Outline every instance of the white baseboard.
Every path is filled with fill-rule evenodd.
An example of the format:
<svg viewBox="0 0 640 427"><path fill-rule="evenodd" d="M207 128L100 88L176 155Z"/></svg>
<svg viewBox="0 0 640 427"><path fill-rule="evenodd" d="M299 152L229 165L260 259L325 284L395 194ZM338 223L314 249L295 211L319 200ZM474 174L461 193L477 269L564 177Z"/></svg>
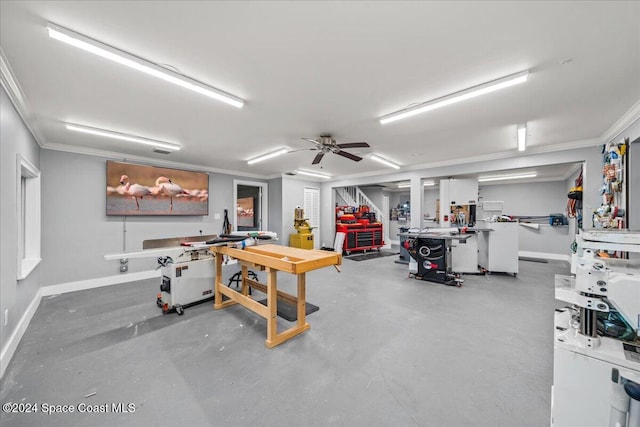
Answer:
<svg viewBox="0 0 640 427"><path fill-rule="evenodd" d="M77 291L124 283L153 278L160 278L160 270L149 270L140 272L124 274L54 285L44 286L39 289L32 301L18 323L7 343L2 350L0 354L0 378L4 378L4 374L19 344L43 297Z"/></svg>
<svg viewBox="0 0 640 427"><path fill-rule="evenodd" d="M525 257L539 259L558 260L562 261L571 262L571 258L569 254L559 254L539 252L519 251L518 254L521 257Z"/></svg>
<svg viewBox="0 0 640 427"><path fill-rule="evenodd" d="M123 274L85 280L65 283L61 284L45 286L41 288L41 297L60 294L71 292L96 288L106 286L147 279L160 277L160 270L149 270L140 272Z"/></svg>
<svg viewBox="0 0 640 427"><path fill-rule="evenodd" d="M0 378L3 378L6 370L24 334L40 303L42 297L41 290L38 291L32 301L27 308L10 337L0 354Z"/></svg>

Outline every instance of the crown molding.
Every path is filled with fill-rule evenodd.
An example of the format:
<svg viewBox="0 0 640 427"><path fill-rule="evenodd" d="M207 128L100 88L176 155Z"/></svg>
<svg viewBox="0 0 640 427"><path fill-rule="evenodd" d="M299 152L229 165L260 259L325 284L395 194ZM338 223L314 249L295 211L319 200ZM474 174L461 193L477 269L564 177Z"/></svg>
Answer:
<svg viewBox="0 0 640 427"><path fill-rule="evenodd" d="M602 135L600 139L602 144L605 144L612 141L619 136L626 129L636 121L640 118L640 98L623 116Z"/></svg>
<svg viewBox="0 0 640 427"><path fill-rule="evenodd" d="M208 166L197 165L166 160L151 157L127 154L123 153L83 147L57 143L48 143L41 148L48 150L66 152L76 154L86 155L111 159L111 160L118 159L124 161L134 161L155 166L160 166L202 172L216 173L234 176L265 180L264 176L255 174L251 174L237 171L208 167Z"/></svg>
<svg viewBox="0 0 640 427"><path fill-rule="evenodd" d="M11 102L34 139L42 149L44 140L35 123L36 121L34 114L32 113L27 100L4 53L0 46L0 83L7 94Z"/></svg>

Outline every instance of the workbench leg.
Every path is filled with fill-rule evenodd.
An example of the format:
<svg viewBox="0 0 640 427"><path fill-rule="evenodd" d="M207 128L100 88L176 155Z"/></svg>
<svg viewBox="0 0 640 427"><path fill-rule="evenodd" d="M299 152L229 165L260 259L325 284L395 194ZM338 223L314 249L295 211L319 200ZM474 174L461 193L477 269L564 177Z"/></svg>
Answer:
<svg viewBox="0 0 640 427"><path fill-rule="evenodd" d="M246 265L242 264L241 269L242 283L241 287L241 291L242 295L248 296L248 291L249 289L247 281L248 277L248 268Z"/></svg>
<svg viewBox="0 0 640 427"><path fill-rule="evenodd" d="M269 348L271 348L273 343L275 343L275 339L277 334L277 270L267 268L267 305L268 309L267 328L267 338L266 343Z"/></svg>
<svg viewBox="0 0 640 427"><path fill-rule="evenodd" d="M214 308L221 308L222 302L222 295L220 292L219 288L222 275L222 270L223 254L216 254L215 257L216 269L216 273L214 279Z"/></svg>
<svg viewBox="0 0 640 427"><path fill-rule="evenodd" d="M300 328L306 324L306 273L302 273L297 275L297 324Z"/></svg>

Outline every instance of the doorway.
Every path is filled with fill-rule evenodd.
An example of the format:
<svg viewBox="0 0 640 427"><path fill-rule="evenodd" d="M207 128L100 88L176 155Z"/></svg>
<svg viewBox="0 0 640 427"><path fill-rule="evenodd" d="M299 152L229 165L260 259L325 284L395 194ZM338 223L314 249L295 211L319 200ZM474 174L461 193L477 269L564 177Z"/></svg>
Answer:
<svg viewBox="0 0 640 427"><path fill-rule="evenodd" d="M303 207L306 219L307 218L312 229L312 233L314 238L314 249L318 249L320 232L320 193L319 188L305 187L304 190L304 205Z"/></svg>
<svg viewBox="0 0 640 427"><path fill-rule="evenodd" d="M268 220L267 215L268 209L267 204L268 194L267 196L268 184L263 182L258 182L234 180L234 194L235 210L233 226L234 231L262 231L268 229Z"/></svg>
<svg viewBox="0 0 640 427"><path fill-rule="evenodd" d="M382 194L382 206L381 208L383 215L382 219L383 223L383 239L385 243L385 247L389 248L391 244L390 239L389 226L389 222L390 202L388 194Z"/></svg>

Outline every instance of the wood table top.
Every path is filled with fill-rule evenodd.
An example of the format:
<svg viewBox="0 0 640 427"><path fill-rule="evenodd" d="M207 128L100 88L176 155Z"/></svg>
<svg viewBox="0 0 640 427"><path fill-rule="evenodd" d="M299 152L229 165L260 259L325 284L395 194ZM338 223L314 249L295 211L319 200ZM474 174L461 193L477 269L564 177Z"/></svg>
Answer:
<svg viewBox="0 0 640 427"><path fill-rule="evenodd" d="M298 274L329 266L342 264L342 255L338 253L327 251L295 248L272 244L266 244L264 245L252 246L241 249L234 248L227 246L214 246L210 248L211 252L227 255L236 259L294 274Z"/></svg>

